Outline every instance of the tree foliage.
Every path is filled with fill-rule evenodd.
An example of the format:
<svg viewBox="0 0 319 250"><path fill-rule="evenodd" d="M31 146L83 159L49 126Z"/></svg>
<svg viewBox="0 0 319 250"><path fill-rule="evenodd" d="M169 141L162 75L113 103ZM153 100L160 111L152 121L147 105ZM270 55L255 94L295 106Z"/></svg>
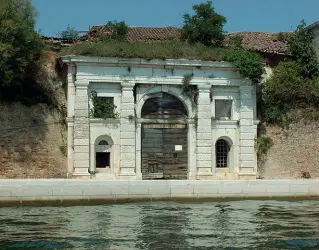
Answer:
<svg viewBox="0 0 319 250"><path fill-rule="evenodd" d="M79 32L73 27L71 28L69 24L66 29L66 30L60 32L59 35L62 39L77 39L79 36Z"/></svg>
<svg viewBox="0 0 319 250"><path fill-rule="evenodd" d="M26 82L30 77L27 73L32 63L38 59L43 45L34 29L35 21L37 14L30 1L31 0L1 0L0 3L0 99L14 99L18 96L22 95L23 89Z"/></svg>
<svg viewBox="0 0 319 250"><path fill-rule="evenodd" d="M262 113L264 119L269 122L273 122L282 123L283 121L292 120L292 111L303 110L304 117L313 117L313 113L309 116L308 111L314 111L317 113L319 105L319 72L318 63L313 45L313 34L305 28L306 24L302 21L295 32L289 35L288 42L289 50L291 57L290 59L282 62L275 68L272 77L262 85L262 102L263 106Z"/></svg>
<svg viewBox="0 0 319 250"><path fill-rule="evenodd" d="M288 50L291 55L293 60L294 60L299 64L300 68L300 72L303 77L308 78L319 77L319 67L314 46L313 45L314 35L311 30L306 29L306 23L302 20L296 31L289 36L288 41L289 50Z"/></svg>
<svg viewBox="0 0 319 250"><path fill-rule="evenodd" d="M226 18L220 14L216 13L211 1L207 1L206 3L202 3L198 5L194 5L193 9L195 13L194 15L186 14L184 16L184 25L181 32L181 38L191 43L201 43L207 46L214 45L218 46L221 45L224 38L223 31L223 27L226 22Z"/></svg>
<svg viewBox="0 0 319 250"><path fill-rule="evenodd" d="M103 42L107 42L111 40L117 40L122 41L124 40L126 35L128 32L129 28L124 21L119 22L115 21L108 21L106 25L103 28L103 33L98 36L98 39L102 41Z"/></svg>

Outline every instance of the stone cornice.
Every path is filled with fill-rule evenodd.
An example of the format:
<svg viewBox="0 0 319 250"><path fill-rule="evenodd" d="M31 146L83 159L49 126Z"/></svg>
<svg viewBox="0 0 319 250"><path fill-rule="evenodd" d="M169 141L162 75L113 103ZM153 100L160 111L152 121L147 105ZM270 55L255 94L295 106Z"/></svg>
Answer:
<svg viewBox="0 0 319 250"><path fill-rule="evenodd" d="M121 66L149 67L162 68L168 68L166 69L175 68L187 68L208 69L231 70L237 70L231 63L222 61L221 62L213 61L190 60L186 59L167 59L163 60L155 59L149 60L138 58L124 58L102 57L90 57L70 55L71 56L62 56L61 58L63 62L68 64L72 63L82 65L89 65L93 64L98 65Z"/></svg>

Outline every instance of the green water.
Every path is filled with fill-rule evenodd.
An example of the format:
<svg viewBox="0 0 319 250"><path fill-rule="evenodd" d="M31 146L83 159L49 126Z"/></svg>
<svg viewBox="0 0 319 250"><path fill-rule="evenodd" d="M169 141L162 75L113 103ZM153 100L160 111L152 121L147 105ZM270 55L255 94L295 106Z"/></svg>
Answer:
<svg viewBox="0 0 319 250"><path fill-rule="evenodd" d="M178 202L161 202L92 206L58 207L12 207L0 208L0 249L155 249L286 249L319 249L319 200L307 200L305 201L241 201L188 203Z"/></svg>

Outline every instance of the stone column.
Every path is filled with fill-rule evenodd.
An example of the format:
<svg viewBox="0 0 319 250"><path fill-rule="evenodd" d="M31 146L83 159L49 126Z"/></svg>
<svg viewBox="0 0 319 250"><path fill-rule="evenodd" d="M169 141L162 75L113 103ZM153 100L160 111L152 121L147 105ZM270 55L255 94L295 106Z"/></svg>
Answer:
<svg viewBox="0 0 319 250"><path fill-rule="evenodd" d="M254 146L255 142L255 133L254 129L255 127L253 123L254 119L253 107L252 96L252 90L253 90L252 86L240 86L240 104L241 102L240 111L240 121L239 134L240 142L239 140L240 152L239 156L240 164L240 175L251 175L255 174L255 168L256 170L255 161L255 150Z"/></svg>
<svg viewBox="0 0 319 250"><path fill-rule="evenodd" d="M140 180L142 180L141 163L141 128L142 124L140 123L136 123L136 178Z"/></svg>
<svg viewBox="0 0 319 250"><path fill-rule="evenodd" d="M198 86L199 94L198 96L197 115L197 167L198 175L212 175L212 138L211 115L211 109L210 92L211 86L207 85L202 86Z"/></svg>
<svg viewBox="0 0 319 250"><path fill-rule="evenodd" d="M134 101L133 88L136 83L128 82L123 82L122 85L121 108L120 117L120 130L121 134L120 139L121 150L120 175L125 176L131 177L136 175L135 169L136 151L135 153L136 147L136 138L135 123ZM130 115L134 119L129 119Z"/></svg>
<svg viewBox="0 0 319 250"><path fill-rule="evenodd" d="M66 117L68 133L67 136L67 148L68 166L67 171L68 169L68 176L72 175L74 171L74 163L73 165L74 157L74 115L75 93L75 87L74 83L75 81L76 69L75 65L70 64L69 66L68 64L67 86L68 86L67 93L67 119Z"/></svg>
<svg viewBox="0 0 319 250"><path fill-rule="evenodd" d="M89 120L88 85L88 81L76 81L76 90L74 115L74 172L73 176L81 177L90 176L89 172L88 172L90 164L90 143Z"/></svg>
<svg viewBox="0 0 319 250"><path fill-rule="evenodd" d="M68 176L70 176L73 174L74 168L73 162L74 160L74 123L73 118L67 118L68 133L67 136L68 136L67 141L67 149L68 165L68 169L67 167L68 172Z"/></svg>
<svg viewBox="0 0 319 250"><path fill-rule="evenodd" d="M191 180L195 180L196 178L197 171L196 164L197 166L196 155L196 131L195 124L193 123L189 123L188 126L188 169L188 179Z"/></svg>

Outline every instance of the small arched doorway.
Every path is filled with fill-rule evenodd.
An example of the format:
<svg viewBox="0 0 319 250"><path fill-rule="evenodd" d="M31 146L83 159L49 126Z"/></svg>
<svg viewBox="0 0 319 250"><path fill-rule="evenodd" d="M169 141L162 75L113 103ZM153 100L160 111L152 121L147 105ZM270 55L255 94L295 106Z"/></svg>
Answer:
<svg viewBox="0 0 319 250"><path fill-rule="evenodd" d="M142 126L141 140L142 142L141 154L142 165L141 167L143 179L187 179L188 167L188 143L187 139L188 129L186 121L188 116L187 110L182 102L176 97L170 94L161 92L154 94L148 99L145 102L141 110Z"/></svg>
<svg viewBox="0 0 319 250"><path fill-rule="evenodd" d="M95 148L94 146L95 154L95 171L100 172L110 172L112 165L112 157L113 157L112 153L113 143L112 139L108 136L107 135L103 135L103 136L98 137L95 142Z"/></svg>

